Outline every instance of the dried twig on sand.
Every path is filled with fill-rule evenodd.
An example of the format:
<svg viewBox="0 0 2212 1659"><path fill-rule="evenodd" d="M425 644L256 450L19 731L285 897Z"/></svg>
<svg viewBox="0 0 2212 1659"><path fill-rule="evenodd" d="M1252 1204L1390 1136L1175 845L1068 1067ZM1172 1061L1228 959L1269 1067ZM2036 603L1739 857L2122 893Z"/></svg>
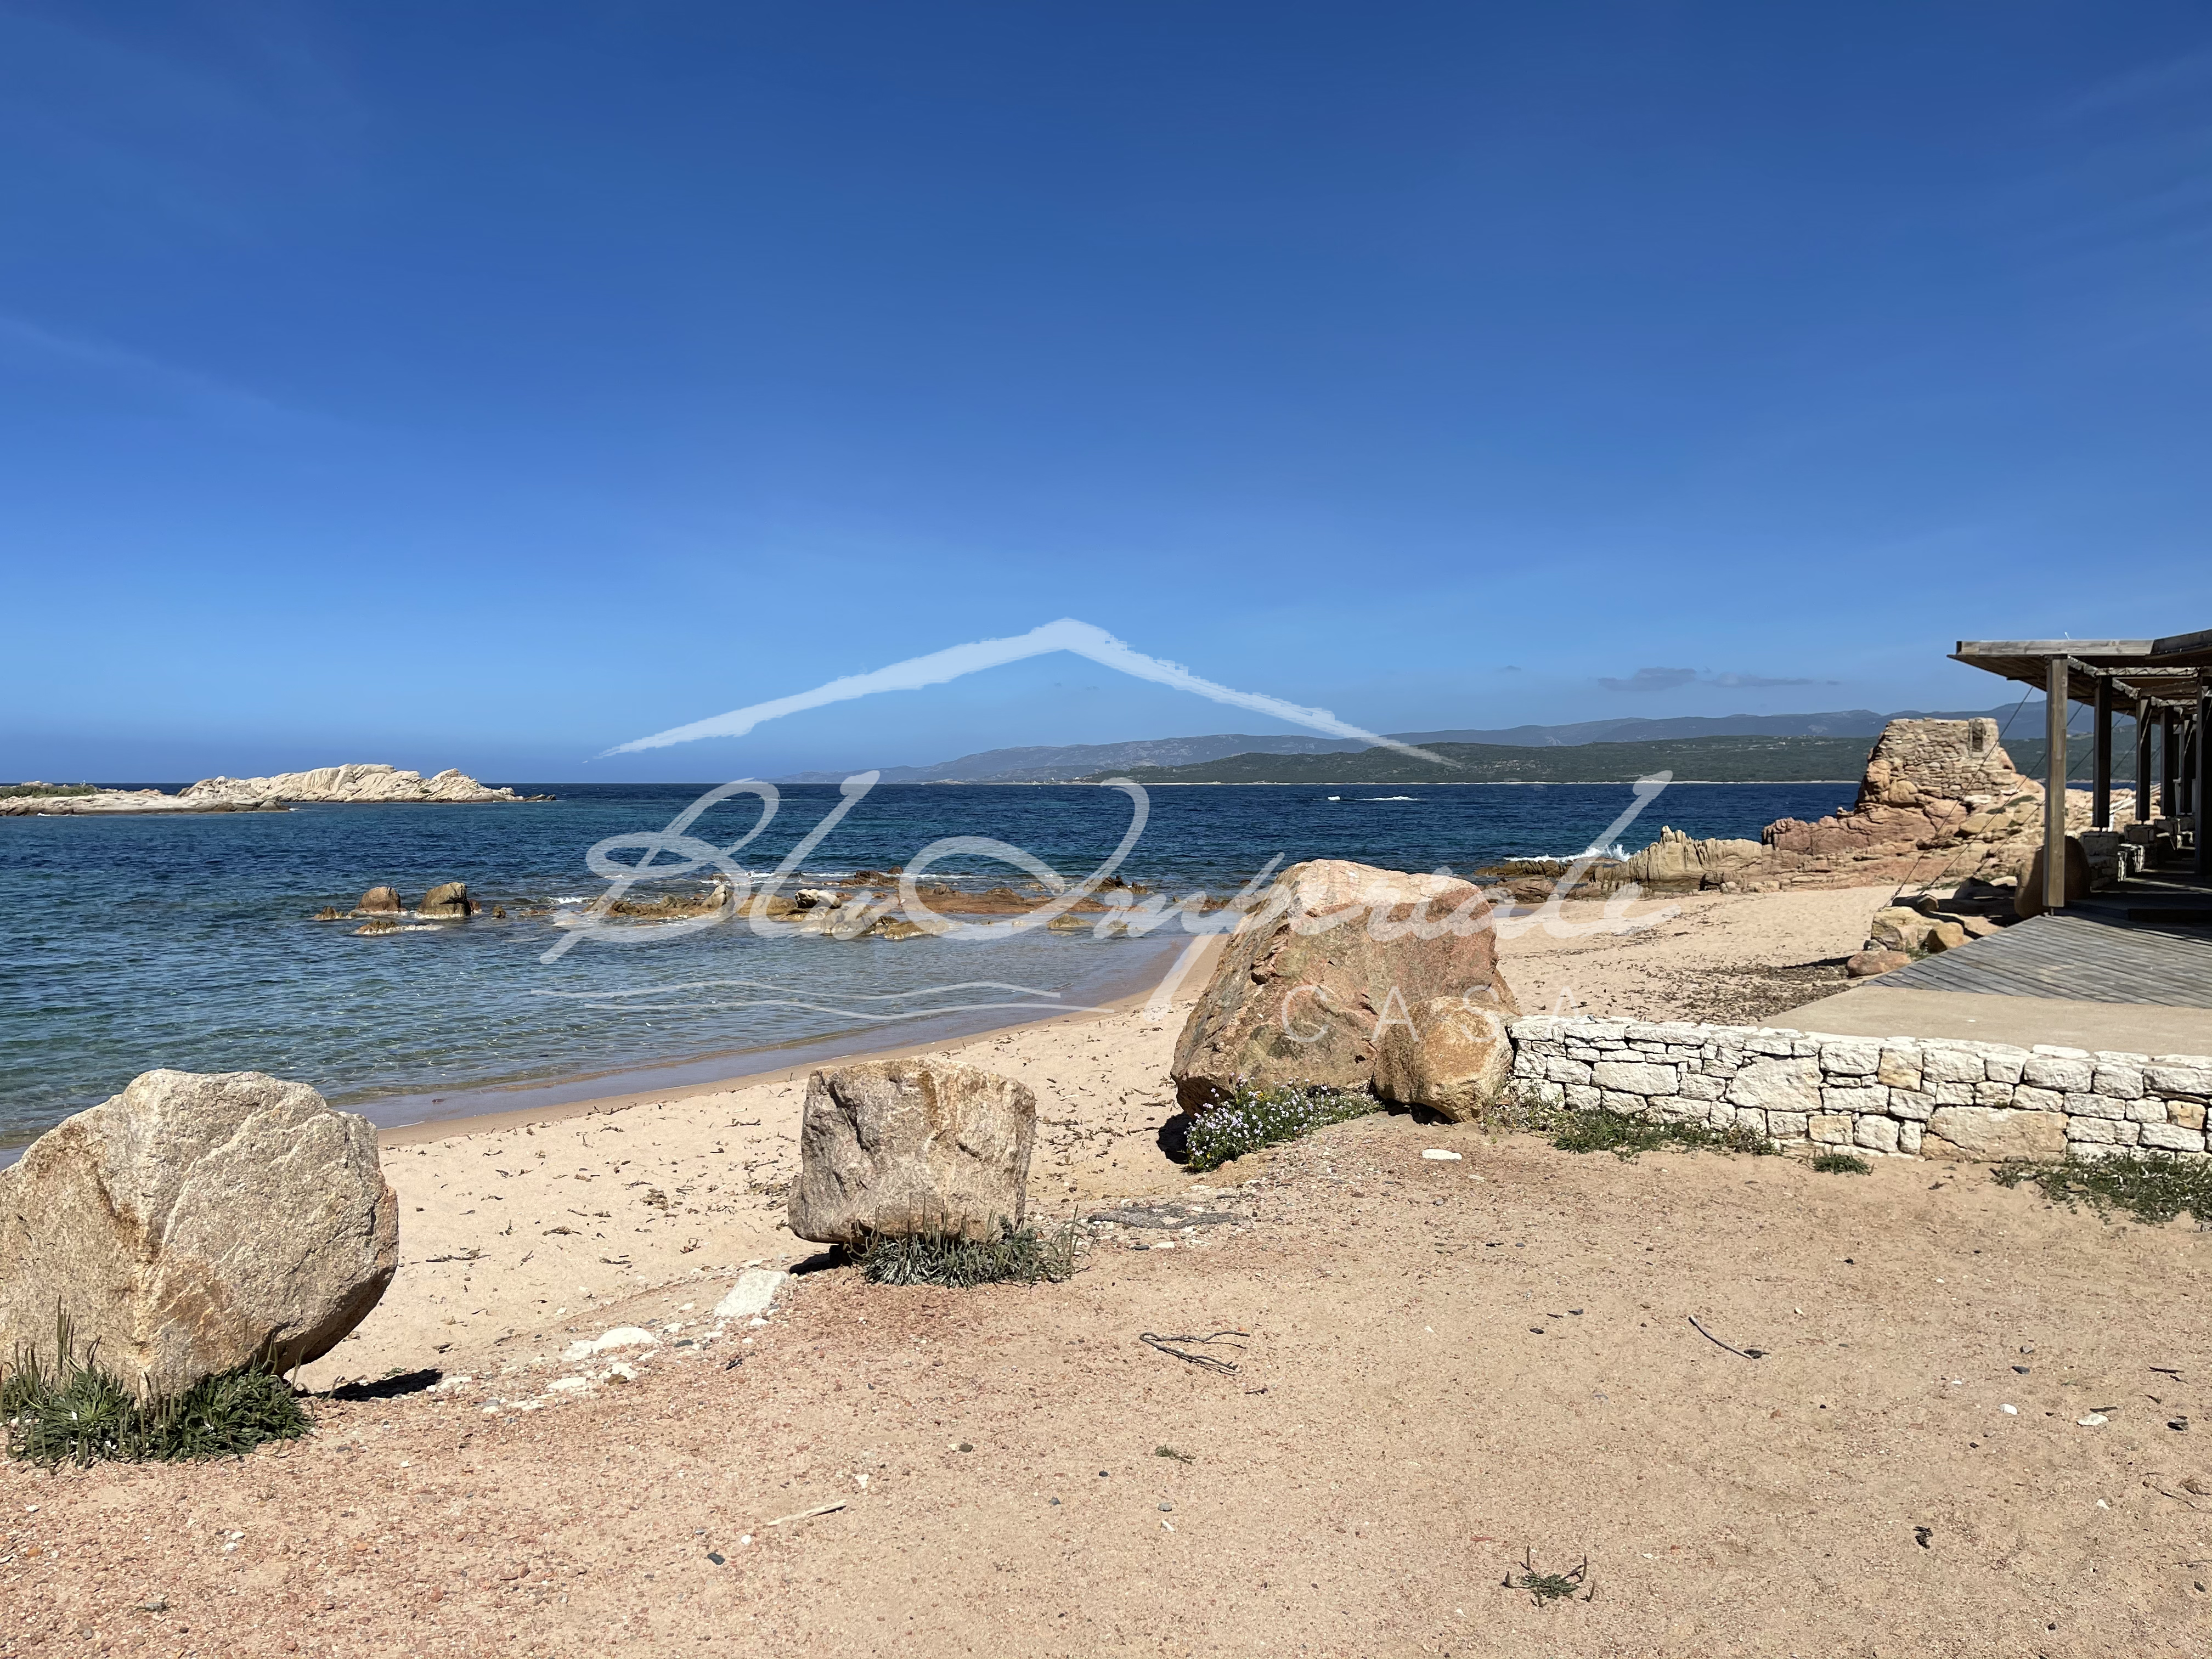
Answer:
<svg viewBox="0 0 2212 1659"><path fill-rule="evenodd" d="M1187 1352L1172 1345L1204 1345L1228 1337L1249 1338L1250 1333L1239 1330L1223 1330L1206 1335L1161 1335L1151 1333L1140 1333L1139 1341L1186 1362L1206 1369L1233 1374L1239 1367L1234 1363L1214 1356Z"/></svg>
<svg viewBox="0 0 2212 1659"><path fill-rule="evenodd" d="M1765 1358L1767 1351L1757 1349L1738 1349L1716 1337L1693 1316L1689 1316L1689 1322L1698 1333L1727 1351L1751 1360L1756 1360Z"/></svg>
<svg viewBox="0 0 2212 1659"><path fill-rule="evenodd" d="M847 1504L848 1499L839 1498L764 1522L766 1527L775 1527L792 1522L842 1510Z"/></svg>

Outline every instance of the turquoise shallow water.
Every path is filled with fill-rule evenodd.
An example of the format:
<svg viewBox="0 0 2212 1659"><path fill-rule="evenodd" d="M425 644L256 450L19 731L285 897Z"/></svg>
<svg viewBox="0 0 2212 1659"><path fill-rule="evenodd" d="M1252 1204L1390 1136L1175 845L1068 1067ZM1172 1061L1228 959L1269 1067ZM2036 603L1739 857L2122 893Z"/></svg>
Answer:
<svg viewBox="0 0 2212 1659"><path fill-rule="evenodd" d="M580 1077L738 1075L762 1049L901 1025L885 1042L1003 1024L1023 1009L1077 1005L1126 991L1164 964L1170 943L1032 932L999 940L762 939L738 925L623 947L586 940L548 966L539 958L563 933L546 919L490 920L489 907L530 908L600 894L586 854L603 837L661 829L707 786L520 786L561 799L520 805L331 807L170 818L0 818L0 1146L17 1145L152 1067L262 1070L311 1082L336 1102L429 1108L429 1097ZM1170 893L1233 891L1272 858L1344 857L1403 869L1469 868L1502 857L1579 853L1632 801L1626 785L1313 789L1208 787L1152 791L1147 824L1121 873ZM1075 787L891 786L868 793L801 863L800 880L902 864L940 836L986 836L1012 842L1076 881L1109 855L1130 823L1132 802L1117 790ZM1650 808L1625 839L1640 846L1664 823L1701 835L1751 835L1778 817L1816 817L1850 801L1852 785L1675 786ZM313 916L388 882L412 899L444 880L466 880L488 914L465 924L374 939ZM769 870L840 801L835 786L789 786L768 830L737 856L747 869ZM726 845L751 828L758 805L745 796L716 807L693 832ZM939 866L975 886L1028 880L1022 870L969 853Z"/></svg>

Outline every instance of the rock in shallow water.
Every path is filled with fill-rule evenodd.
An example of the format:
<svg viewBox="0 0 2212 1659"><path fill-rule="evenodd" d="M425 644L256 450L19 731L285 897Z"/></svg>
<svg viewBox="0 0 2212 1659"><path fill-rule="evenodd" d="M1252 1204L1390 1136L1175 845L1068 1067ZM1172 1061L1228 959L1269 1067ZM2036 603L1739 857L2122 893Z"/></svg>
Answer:
<svg viewBox="0 0 2212 1659"><path fill-rule="evenodd" d="M479 912L481 906L471 897L465 883L450 882L434 887L426 894L416 913L427 919L459 919L474 915Z"/></svg>
<svg viewBox="0 0 2212 1659"><path fill-rule="evenodd" d="M78 1343L95 1342L97 1364L144 1396L172 1396L199 1380L264 1357L283 1370L325 1354L375 1306L398 1267L397 1199L380 1170L374 1130L364 1118L333 1110L313 1089L256 1073L202 1074L162 1070L143 1073L112 1099L70 1118L35 1142L0 1178L0 1355L30 1344L51 1359L58 1311L68 1315Z"/></svg>
<svg viewBox="0 0 2212 1659"><path fill-rule="evenodd" d="M928 1056L815 1072L808 1084L800 1144L801 1168L788 1200L788 1223L797 1237L821 1243L857 1245L870 1233L894 1237L937 1232L984 1242L1023 1218L1036 1118L1036 1098L1026 1086L979 1068Z"/></svg>

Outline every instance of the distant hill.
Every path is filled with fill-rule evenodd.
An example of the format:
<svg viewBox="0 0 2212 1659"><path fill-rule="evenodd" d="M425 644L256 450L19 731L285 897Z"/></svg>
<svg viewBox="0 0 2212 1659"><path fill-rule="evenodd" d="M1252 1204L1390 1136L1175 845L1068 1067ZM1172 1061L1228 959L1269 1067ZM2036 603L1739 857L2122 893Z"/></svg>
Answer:
<svg viewBox="0 0 2212 1659"><path fill-rule="evenodd" d="M1230 783L1335 786L1424 786L1496 782L1626 782L1664 769L1680 781L1763 782L1857 781L1873 743L1869 736L1709 736L1652 742L1599 742L1551 746L1434 743L1432 751L1455 764L1449 769L1384 749L1317 755L1240 754L1176 768L1132 768L1120 774L1146 785ZM1085 781L1097 781L1115 774L1105 770Z"/></svg>
<svg viewBox="0 0 2212 1659"><path fill-rule="evenodd" d="M884 782L1024 782L1069 781L1094 772L1136 766L1173 766L1203 762L1237 753L1308 754L1331 751L1356 751L1369 746L1360 741L1314 737L1221 734L1206 736L1103 744L999 749L926 766L897 766L881 769ZM809 771L775 780L792 783L840 782L849 774L841 771Z"/></svg>
<svg viewBox="0 0 2212 1659"><path fill-rule="evenodd" d="M1364 752L1370 746L1358 740L1292 735L1215 734L1205 736L1104 744L999 749L924 766L882 768L884 782L1067 782L1136 768L1180 768L1244 755L1304 756ZM1467 744L1516 748L1582 746L1600 743L1634 743L1726 737L1875 738L1890 719L2010 717L2014 732L2041 732L2040 702L2016 710L2016 705L1973 711L1902 711L1890 715L1861 709L1802 714L1613 719L1553 726L1528 725L1496 730L1461 729L1388 734L1398 740L1423 745ZM809 770L775 780L790 783L839 782L847 772Z"/></svg>
<svg viewBox="0 0 2212 1659"><path fill-rule="evenodd" d="M1555 726L1528 725L1495 730L1454 730L1387 734L1398 739L1424 745L1449 743L1516 746L1575 745L1599 742L1640 742L1727 736L1776 736L1876 737L1890 720L1908 718L1963 719L1989 717L2003 720L2014 714L2013 704L1992 710L1946 711L1904 710L1887 714L1863 709L1813 714L1663 718L1617 718ZM2032 712L2039 729L2041 705L2039 701L2013 722L2018 731Z"/></svg>

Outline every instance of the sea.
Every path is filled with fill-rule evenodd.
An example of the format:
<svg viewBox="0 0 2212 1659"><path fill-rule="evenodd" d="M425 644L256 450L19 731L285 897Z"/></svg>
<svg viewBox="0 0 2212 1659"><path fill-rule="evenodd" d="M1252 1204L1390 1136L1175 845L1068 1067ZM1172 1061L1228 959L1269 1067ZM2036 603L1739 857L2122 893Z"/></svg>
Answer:
<svg viewBox="0 0 2212 1659"><path fill-rule="evenodd" d="M553 801L474 805L307 805L281 812L155 817L0 817L0 1149L18 1148L69 1114L106 1098L146 1069L258 1070L310 1083L332 1102L390 1125L738 1078L865 1048L936 1041L1125 996L1158 982L1190 939L1177 919L1139 939L1032 930L986 939L760 938L744 922L628 928L617 938L574 924L712 784L517 785ZM1194 786L1131 793L1105 786L879 785L852 799L827 783L732 795L703 809L683 832L736 867L765 876L804 848L782 890L905 865L970 888L1081 880L1130 842L1115 874L1172 897L1225 896L1282 865L1325 856L1422 872L1643 846L1666 823L1696 836L1754 836L1772 819L1818 817L1850 804L1855 784L1674 784L1620 827L1635 799L1628 785L1472 785L1419 787ZM444 881L464 881L484 909L475 919L363 936L358 921L317 921L383 884L413 901ZM637 880L629 896L702 890L711 866ZM652 856L663 871L684 862L664 848Z"/></svg>

